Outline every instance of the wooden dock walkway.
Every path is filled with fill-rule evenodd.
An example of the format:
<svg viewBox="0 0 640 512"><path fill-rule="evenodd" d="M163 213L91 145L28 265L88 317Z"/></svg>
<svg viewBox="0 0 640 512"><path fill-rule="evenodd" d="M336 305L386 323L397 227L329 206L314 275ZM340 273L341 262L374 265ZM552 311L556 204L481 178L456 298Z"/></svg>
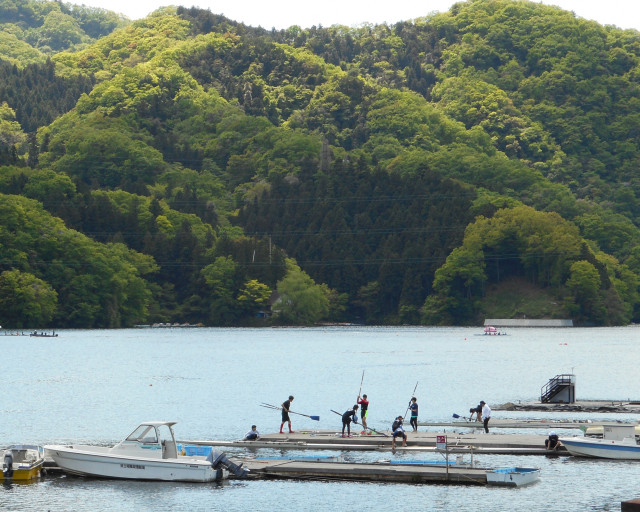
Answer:
<svg viewBox="0 0 640 512"><path fill-rule="evenodd" d="M640 400L630 400L581 400L570 403L543 403L539 401L523 402L508 402L504 404L496 405L491 405L493 411L518 411L541 412L572 412L609 413L624 414L631 413L636 414L640 413Z"/></svg>
<svg viewBox="0 0 640 512"><path fill-rule="evenodd" d="M429 483L439 483L473 485L487 485L487 469L480 468L464 467L395 464L387 463L354 463L287 460L267 460L245 459L238 458L249 471L249 478L254 479L278 478L314 480L367 481L422 484Z"/></svg>
<svg viewBox="0 0 640 512"><path fill-rule="evenodd" d="M612 422L588 421L584 420L578 421L566 421L534 419L530 420L507 419L491 418L490 425L490 429L545 429L549 430L560 429L578 429L582 430L588 427L595 426L601 426L605 423L609 424ZM418 422L418 426L429 427L470 428L473 429L483 429L483 423L475 421L469 421L461 419L455 419L450 421L434 422Z"/></svg>

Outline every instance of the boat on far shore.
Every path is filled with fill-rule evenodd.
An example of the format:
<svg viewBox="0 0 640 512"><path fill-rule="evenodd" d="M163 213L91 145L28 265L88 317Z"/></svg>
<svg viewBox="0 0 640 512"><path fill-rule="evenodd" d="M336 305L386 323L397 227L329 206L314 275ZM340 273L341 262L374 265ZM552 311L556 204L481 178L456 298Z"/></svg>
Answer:
<svg viewBox="0 0 640 512"><path fill-rule="evenodd" d="M477 336L506 336L509 335L505 332L503 332L499 331L496 327L492 326L486 326L483 333L479 334L474 334Z"/></svg>
<svg viewBox="0 0 640 512"><path fill-rule="evenodd" d="M58 337L58 333L55 333L55 330L50 333L42 331L41 332L35 331L34 331L29 334L29 336L34 337Z"/></svg>

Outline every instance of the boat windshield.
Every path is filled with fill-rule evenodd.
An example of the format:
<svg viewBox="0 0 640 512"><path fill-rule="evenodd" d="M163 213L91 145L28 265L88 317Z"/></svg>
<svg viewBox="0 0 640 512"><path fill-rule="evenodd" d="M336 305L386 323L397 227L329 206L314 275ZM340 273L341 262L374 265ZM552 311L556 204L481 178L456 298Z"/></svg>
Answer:
<svg viewBox="0 0 640 512"><path fill-rule="evenodd" d="M158 441L155 427L151 425L141 425L125 439L128 441L134 441L144 443L157 443Z"/></svg>

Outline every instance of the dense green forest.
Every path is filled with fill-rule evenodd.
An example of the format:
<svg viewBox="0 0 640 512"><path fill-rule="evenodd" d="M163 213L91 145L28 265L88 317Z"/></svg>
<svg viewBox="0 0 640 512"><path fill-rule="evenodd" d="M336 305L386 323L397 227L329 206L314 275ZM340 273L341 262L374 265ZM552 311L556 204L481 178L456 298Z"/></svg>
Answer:
<svg viewBox="0 0 640 512"><path fill-rule="evenodd" d="M385 324L474 325L485 317L572 318L578 325L622 325L640 321L640 34L587 21L561 9L523 0L470 0L455 4L450 11L392 25L334 26L272 30L250 27L206 10L168 6L135 23L107 10L43 0L0 0L0 323L4 328L65 327L117 327L156 322L184 322L220 325L311 324L322 322Z"/></svg>

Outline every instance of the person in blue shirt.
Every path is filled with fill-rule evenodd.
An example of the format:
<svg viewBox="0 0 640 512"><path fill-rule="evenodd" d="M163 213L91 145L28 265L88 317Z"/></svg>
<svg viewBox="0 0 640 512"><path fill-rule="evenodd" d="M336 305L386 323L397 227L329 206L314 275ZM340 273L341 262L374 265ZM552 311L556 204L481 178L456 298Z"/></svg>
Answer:
<svg viewBox="0 0 640 512"><path fill-rule="evenodd" d="M416 397L412 397L408 407L411 411L410 424L413 428L413 432L418 432L418 406Z"/></svg>
<svg viewBox="0 0 640 512"><path fill-rule="evenodd" d="M358 409L358 405L354 405L351 409L347 410L342 416L342 437L346 437L345 436L344 432L347 427L348 437L351 437L350 430L350 425L352 421L357 424L357 417L356 413Z"/></svg>

